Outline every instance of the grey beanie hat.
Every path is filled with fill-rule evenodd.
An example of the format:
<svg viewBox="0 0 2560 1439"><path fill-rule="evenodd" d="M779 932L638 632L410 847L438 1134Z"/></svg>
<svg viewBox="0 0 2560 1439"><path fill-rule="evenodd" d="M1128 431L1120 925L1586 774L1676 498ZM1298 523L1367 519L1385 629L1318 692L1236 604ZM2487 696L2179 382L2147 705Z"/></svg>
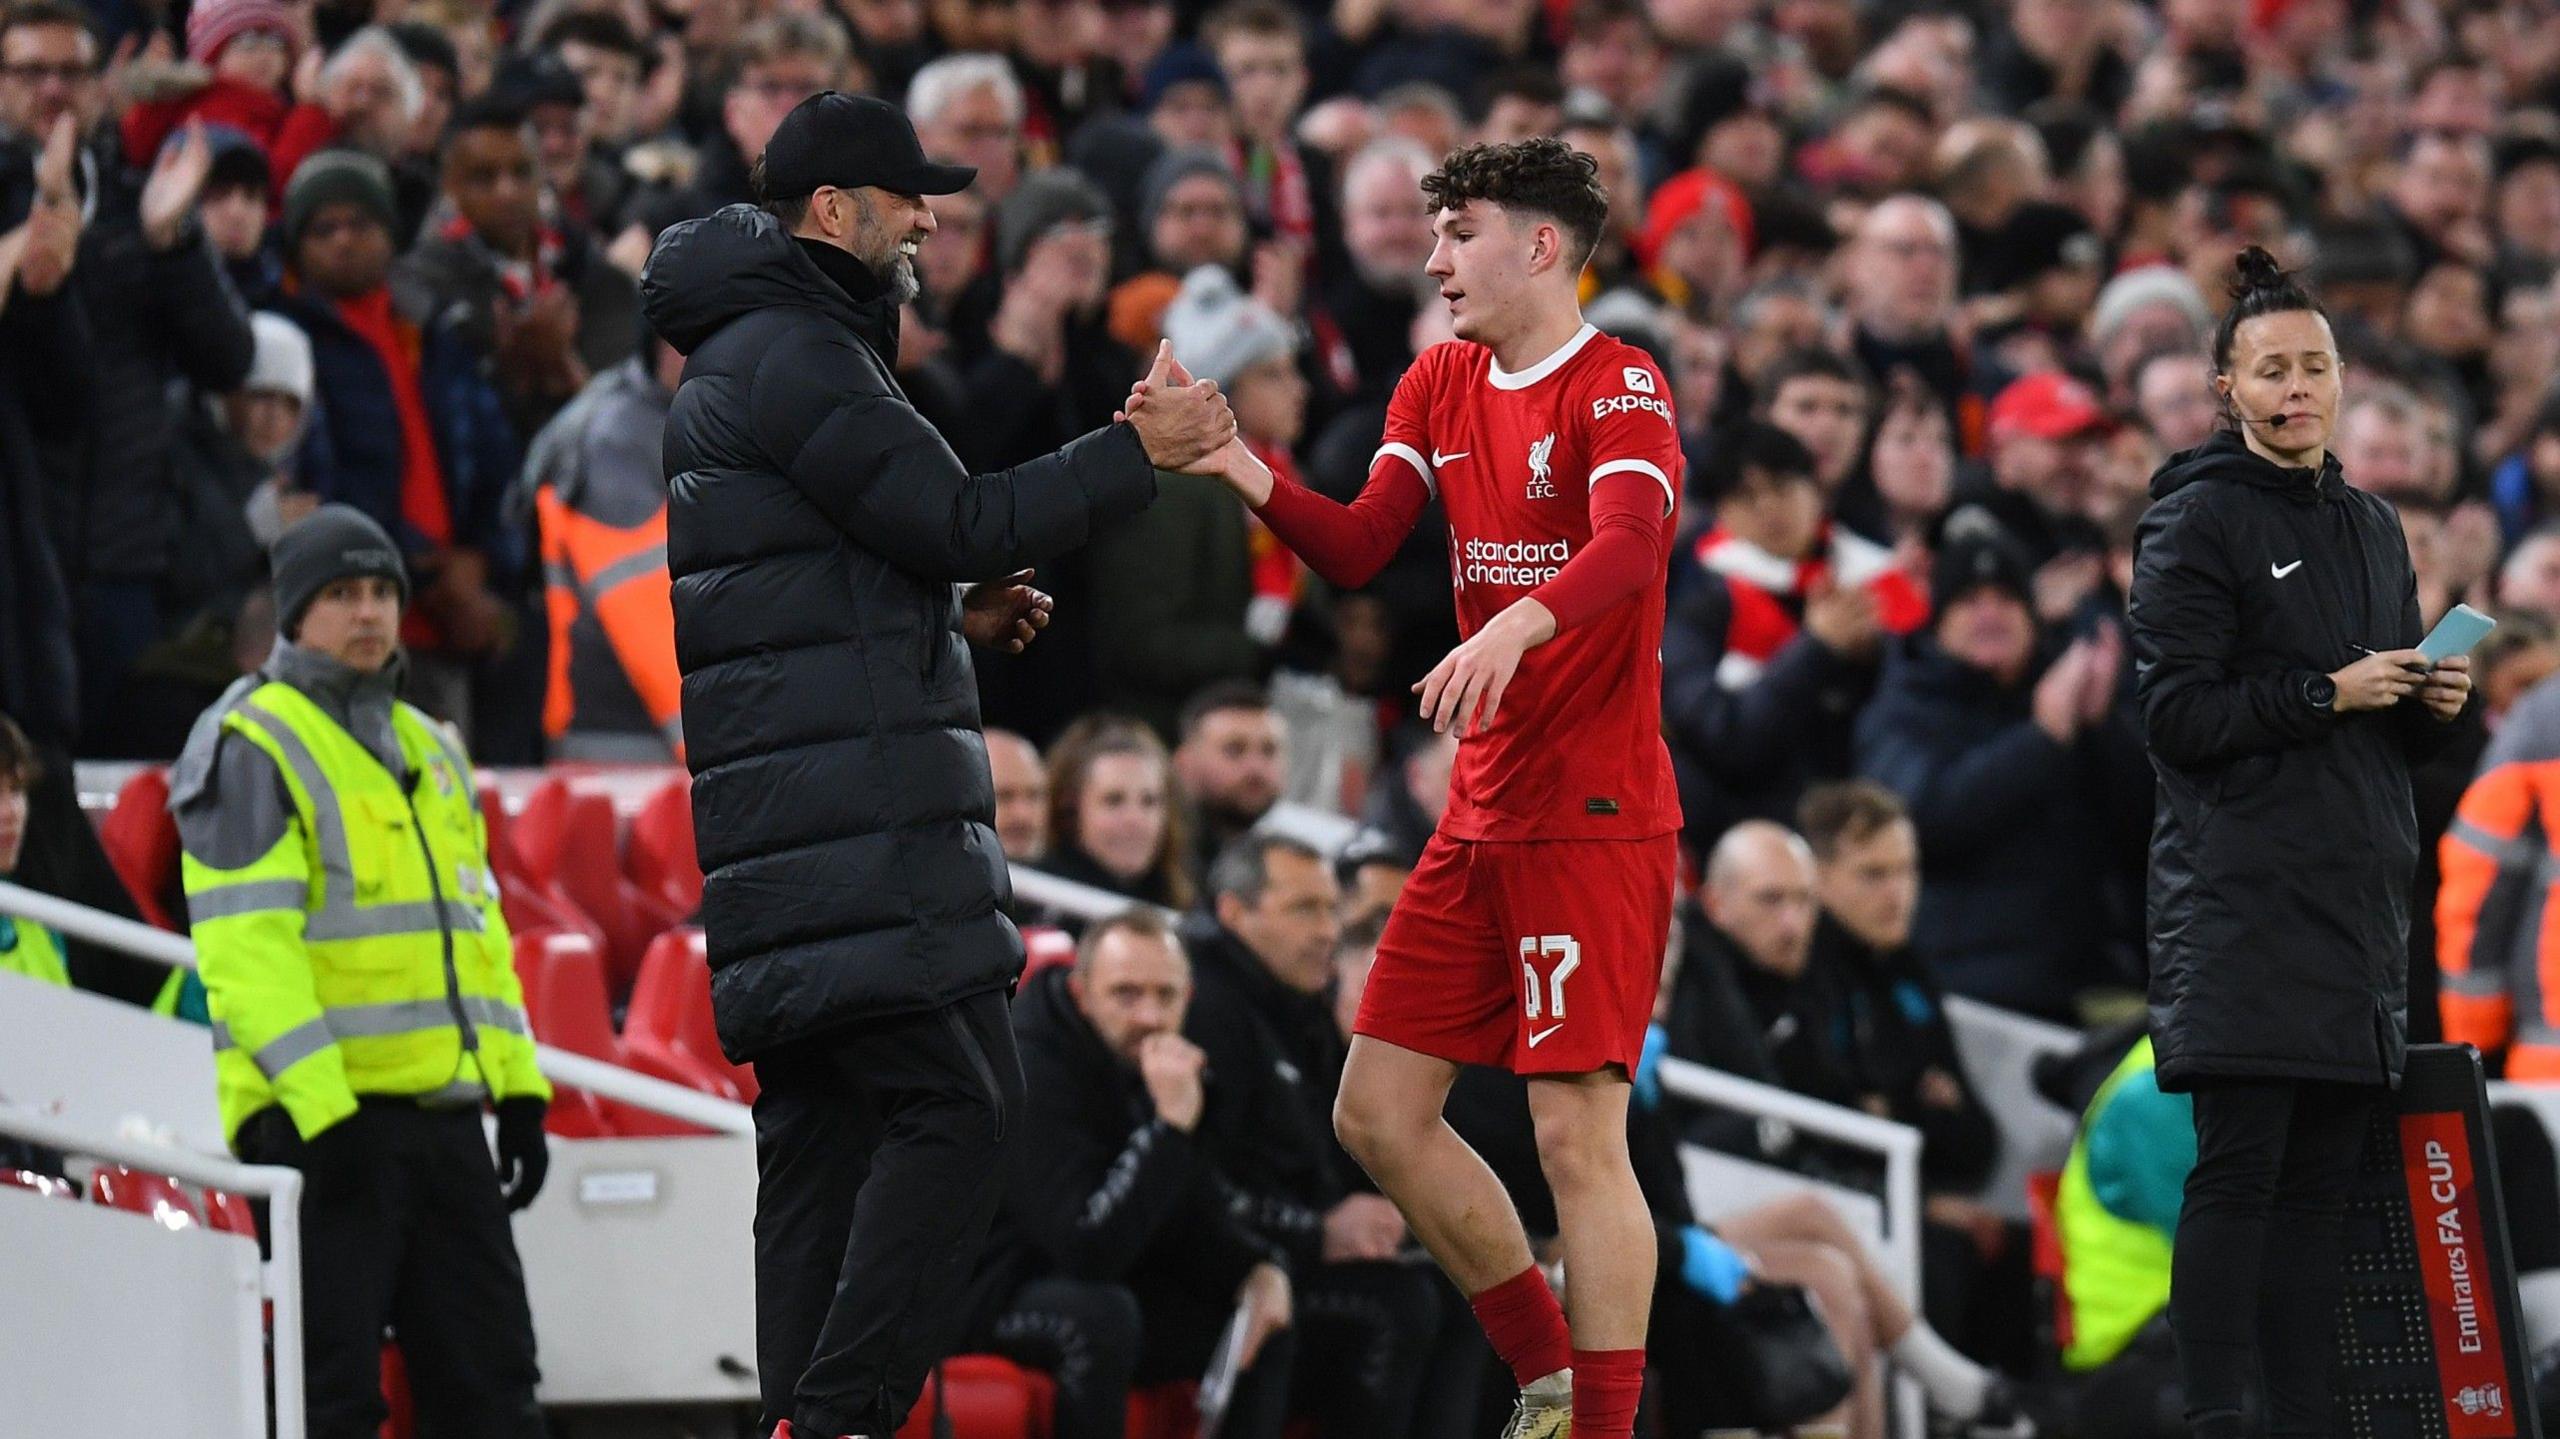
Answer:
<svg viewBox="0 0 2560 1439"><path fill-rule="evenodd" d="M1140 216L1142 231L1151 233L1159 213L1171 189L1183 180L1199 175L1214 175L1227 185L1241 204L1243 197L1242 187L1224 158L1210 150L1190 148L1167 151L1153 162L1146 173L1141 193Z"/></svg>
<svg viewBox="0 0 2560 1439"><path fill-rule="evenodd" d="M1111 203L1101 189L1078 173L1062 166L1027 174L995 209L996 253L1000 272L1007 277L1019 272L1032 246L1053 230L1068 224L1108 223L1114 218Z"/></svg>
<svg viewBox="0 0 2560 1439"><path fill-rule="evenodd" d="M373 575L390 579L397 586L405 605L411 588L399 549L385 530L364 512L340 502L322 506L278 536L270 553L279 628L289 638L294 635L304 611L327 585L341 578Z"/></svg>
<svg viewBox="0 0 2560 1439"><path fill-rule="evenodd" d="M2204 295L2183 271L2165 264L2155 264L2124 272L2111 279L2100 292L2094 305L2088 331L2093 342L2102 348L2137 311L2162 302L2175 306L2184 316L2200 338L2211 333L2214 318Z"/></svg>
<svg viewBox="0 0 2560 1439"><path fill-rule="evenodd" d="M346 148L317 151L302 162L286 185L282 206L280 234L288 250L295 246L321 206L335 202L356 203L390 230L397 228L397 207L393 180L387 167L372 155Z"/></svg>
<svg viewBox="0 0 2560 1439"><path fill-rule="evenodd" d="M1190 271L1164 313L1161 327L1177 358L1198 378L1213 380L1223 388L1232 388L1238 375L1264 361L1294 354L1297 338L1291 323L1245 293L1223 267L1206 264Z"/></svg>

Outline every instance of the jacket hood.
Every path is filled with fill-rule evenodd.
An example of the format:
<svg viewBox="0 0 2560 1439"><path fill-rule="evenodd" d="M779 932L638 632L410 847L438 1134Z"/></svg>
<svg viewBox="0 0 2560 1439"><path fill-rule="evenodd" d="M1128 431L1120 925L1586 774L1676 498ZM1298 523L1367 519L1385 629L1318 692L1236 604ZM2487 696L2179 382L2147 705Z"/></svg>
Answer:
<svg viewBox="0 0 2560 1439"><path fill-rule="evenodd" d="M817 311L843 323L877 347L886 331L889 310L884 301L858 302L827 277L772 215L753 205L737 204L671 227L658 239L641 278L643 312L651 327L680 353L689 354L734 319L766 307L789 306Z"/></svg>
<svg viewBox="0 0 2560 1439"><path fill-rule="evenodd" d="M2278 492L2305 504L2341 498L2345 488L2343 473L2334 452L2328 453L2316 474L2303 468L2280 466L2252 452L2237 432L2221 429L2197 447L2171 456L2152 478L2150 496L2158 501L2192 484L2209 480L2244 484Z"/></svg>

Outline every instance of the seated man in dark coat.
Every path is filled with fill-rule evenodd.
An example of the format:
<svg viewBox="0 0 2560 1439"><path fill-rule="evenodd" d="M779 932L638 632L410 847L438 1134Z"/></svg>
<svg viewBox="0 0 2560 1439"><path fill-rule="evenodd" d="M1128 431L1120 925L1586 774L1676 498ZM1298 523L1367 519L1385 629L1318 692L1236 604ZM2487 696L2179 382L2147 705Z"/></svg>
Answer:
<svg viewBox="0 0 2560 1439"><path fill-rule="evenodd" d="M1185 1032L1202 1046L1219 1086L1204 1137L1218 1165L1250 1202L1246 1223L1288 1251L1298 1288L1302 1342L1296 1409L1319 1420L1321 1434L1349 1439L1408 1433L1422 1396L1428 1348L1456 1294L1430 1267L1397 1262L1411 1236L1394 1204L1373 1190L1332 1136L1331 1114L1347 1051L1333 1008L1340 891L1331 867L1318 852L1293 838L1249 833L1229 842L1211 868L1208 884L1213 912L1189 931L1199 986Z"/></svg>
<svg viewBox="0 0 2560 1439"><path fill-rule="evenodd" d="M1058 1439L1115 1439L1121 1432L1128 1386L1202 1378L1238 1308L1247 1312L1246 1363L1220 1432L1236 1439L1277 1439L1285 1416L1295 1344L1287 1249L1255 1231L1258 1205L1223 1173L1214 1156L1243 1146L1250 1136L1221 1130L1235 1121L1227 1079L1208 1075L1206 1054L1181 1033L1192 992L1191 967L1178 938L1153 910L1134 910L1089 927L1073 970L1046 970L1025 986L1013 1011L1028 1099L1019 1120L1021 1143L974 1299L972 1340L1054 1373L1060 1384Z"/></svg>

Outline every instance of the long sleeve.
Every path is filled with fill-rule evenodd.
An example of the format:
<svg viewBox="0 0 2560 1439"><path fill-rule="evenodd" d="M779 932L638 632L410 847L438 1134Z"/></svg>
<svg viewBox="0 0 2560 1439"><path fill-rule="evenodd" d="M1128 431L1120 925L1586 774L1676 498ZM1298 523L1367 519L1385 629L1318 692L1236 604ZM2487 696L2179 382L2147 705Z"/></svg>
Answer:
<svg viewBox="0 0 2560 1439"><path fill-rule="evenodd" d="M1435 348L1416 360L1399 381L1389 404L1380 446L1371 459L1367 484L1349 505L1338 504L1287 477L1275 476L1273 492L1257 512L1274 533L1326 581L1346 590L1362 587L1383 568L1418 522L1436 484L1429 427L1439 350Z"/></svg>
<svg viewBox="0 0 2560 1439"><path fill-rule="evenodd" d="M2534 838L2547 833L2555 817L2543 813L2542 792L2560 765L2560 691L2542 690L2522 702L2502 727L2439 846L2441 877L2435 917L2444 1033L2450 1042L2469 1043L2492 1055L2503 1052L2512 1038L2514 1011L2510 966L2520 959L2531 963L2540 938L2524 931L2543 894L2544 845Z"/></svg>
<svg viewBox="0 0 2560 1439"><path fill-rule="evenodd" d="M1122 422L1087 435L1055 452L1005 470L973 475L919 414L891 394L848 394L840 378L860 362L844 340L814 338L787 345L766 357L753 382L748 418L759 440L797 486L845 535L921 579L954 582L992 579L1083 545L1102 524L1142 510L1155 494L1154 473L1134 430Z"/></svg>
<svg viewBox="0 0 2560 1439"><path fill-rule="evenodd" d="M356 1101L339 1048L324 1018L303 936L311 863L300 821L284 799L282 776L271 756L208 719L188 746L218 746L210 759L196 758L201 784L180 783L172 801L182 843L182 870L197 958L219 1049L237 1050L250 1064L222 1066L221 1083L253 1090L247 1102L225 1108L246 1115L270 1102L282 1104L304 1138L314 1136L355 1111Z"/></svg>
<svg viewBox="0 0 2560 1439"><path fill-rule="evenodd" d="M1035 1241L1064 1274L1081 1279L1116 1282L1127 1276L1177 1211L1183 1208L1205 1161L1191 1136L1154 1119L1134 1129L1116 1150L1106 1150L1061 1115L1026 1126L1026 1171L1043 1174L1031 1217Z"/></svg>
<svg viewBox="0 0 2560 1439"><path fill-rule="evenodd" d="M144 254L142 280L161 301L155 320L165 328L169 351L181 372L201 390L221 394L237 389L248 376L256 349L247 311L202 226L190 220L182 237L170 250Z"/></svg>
<svg viewBox="0 0 2560 1439"><path fill-rule="evenodd" d="M1593 535L1589 544L1528 597L1539 600L1554 616L1559 631L1572 629L1615 605L1663 582L1669 539L1668 517L1659 484L1646 474L1620 470L1592 484L1589 510Z"/></svg>
<svg viewBox="0 0 2560 1439"><path fill-rule="evenodd" d="M1942 733L1907 705L1894 704L1888 696L1862 716L1857 728L1858 771L1899 794L1909 811L1923 852L1934 862L1960 862L1978 850L2004 842L2027 815L2072 789L2072 753L2029 720L2019 719L1978 743Z"/></svg>
<svg viewBox="0 0 2560 1439"><path fill-rule="evenodd" d="M1288 477L1275 476L1272 494L1256 512L1275 534L1324 579L1342 589L1358 589L1376 575L1413 529L1430 497L1421 469L1404 457L1383 452L1373 462L1368 484L1348 506L1337 504Z"/></svg>
<svg viewBox="0 0 2560 1439"><path fill-rule="evenodd" d="M1213 681L1250 676L1261 659L1262 647L1243 629L1243 604L1249 597L1246 519L1234 499L1213 481L1182 475L1163 475L1156 504L1098 536L1088 551L1098 656L1109 682L1167 699L1168 706Z"/></svg>
<svg viewBox="0 0 2560 1439"><path fill-rule="evenodd" d="M2317 741L2339 720L2312 707L2303 697L2302 684L2312 670L2238 675L2229 668L2240 637L2238 573L2225 554L2210 510L2181 493L2154 505L2140 523L2128 614L2147 740L2153 755L2173 765L2195 768Z"/></svg>

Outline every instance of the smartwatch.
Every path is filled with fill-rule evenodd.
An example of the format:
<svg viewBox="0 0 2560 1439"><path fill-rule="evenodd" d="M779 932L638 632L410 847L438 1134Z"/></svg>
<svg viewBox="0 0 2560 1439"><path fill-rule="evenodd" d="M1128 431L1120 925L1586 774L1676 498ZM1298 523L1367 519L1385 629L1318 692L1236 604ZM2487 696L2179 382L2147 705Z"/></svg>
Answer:
<svg viewBox="0 0 2560 1439"><path fill-rule="evenodd" d="M2304 678L2301 688L2304 700L2314 710L2325 715L2334 713L2334 706L2337 695L2337 687L2333 678L2326 674L2313 674Z"/></svg>

